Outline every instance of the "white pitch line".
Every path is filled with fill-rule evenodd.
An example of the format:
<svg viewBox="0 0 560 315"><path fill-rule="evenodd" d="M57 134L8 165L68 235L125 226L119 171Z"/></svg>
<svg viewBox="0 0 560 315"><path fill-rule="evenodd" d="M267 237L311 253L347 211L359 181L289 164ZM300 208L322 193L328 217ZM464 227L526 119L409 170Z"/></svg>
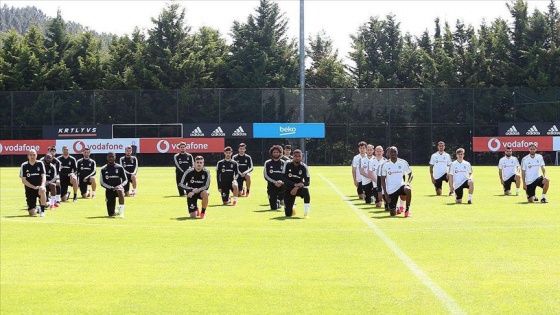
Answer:
<svg viewBox="0 0 560 315"><path fill-rule="evenodd" d="M375 233L396 255L429 290L441 301L451 314L466 314L460 307L454 299L450 296L437 284L415 263L374 223L365 215L352 203L344 195L334 184L322 175L318 174L324 181L328 183L331 187L352 209Z"/></svg>

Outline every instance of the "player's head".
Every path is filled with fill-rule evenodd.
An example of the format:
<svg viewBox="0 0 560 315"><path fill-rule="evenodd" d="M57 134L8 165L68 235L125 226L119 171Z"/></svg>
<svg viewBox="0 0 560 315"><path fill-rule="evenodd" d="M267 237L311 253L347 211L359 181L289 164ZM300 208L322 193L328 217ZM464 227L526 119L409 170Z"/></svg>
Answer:
<svg viewBox="0 0 560 315"><path fill-rule="evenodd" d="M443 141L439 141L438 144L438 151L442 152L443 151L445 150L445 143Z"/></svg>
<svg viewBox="0 0 560 315"><path fill-rule="evenodd" d="M505 149L505 156L509 157L512 156L512 147L510 146L506 146Z"/></svg>
<svg viewBox="0 0 560 315"><path fill-rule="evenodd" d="M185 153L186 151L186 143L184 142L180 142L179 145L178 144L181 153Z"/></svg>
<svg viewBox="0 0 560 315"><path fill-rule="evenodd" d="M391 160L395 160L398 156L398 150L396 146L392 146L388 148L388 150L389 156Z"/></svg>
<svg viewBox="0 0 560 315"><path fill-rule="evenodd" d="M246 150L246 144L244 143L240 143L238 147L238 151L240 154L244 154Z"/></svg>
<svg viewBox="0 0 560 315"><path fill-rule="evenodd" d="M224 149L224 156L225 154L226 158L230 158L231 157L233 152L232 147L228 146L227 145Z"/></svg>
<svg viewBox="0 0 560 315"><path fill-rule="evenodd" d="M111 151L110 150L107 154L107 161L109 165L115 164L115 153Z"/></svg>
<svg viewBox="0 0 560 315"><path fill-rule="evenodd" d="M360 141L358 144L359 151L362 155L366 153L367 145L368 144L364 141Z"/></svg>
<svg viewBox="0 0 560 315"><path fill-rule="evenodd" d="M30 161L35 162L37 158L37 154L36 150L32 149L30 150L29 150L27 155L29 160Z"/></svg>
<svg viewBox="0 0 560 315"><path fill-rule="evenodd" d="M536 154L537 146L537 144L535 143L531 143L529 146L530 155L533 156Z"/></svg>
<svg viewBox="0 0 560 315"><path fill-rule="evenodd" d="M284 155L288 156L291 155L291 151L292 151L291 145L288 144L284 146Z"/></svg>
<svg viewBox="0 0 560 315"><path fill-rule="evenodd" d="M69 150L68 146L63 146L62 148L62 152L64 156L68 156L69 154Z"/></svg>
<svg viewBox="0 0 560 315"><path fill-rule="evenodd" d="M195 169L199 171L204 167L204 158L201 156L197 156L196 155L194 165L195 163Z"/></svg>
<svg viewBox="0 0 560 315"><path fill-rule="evenodd" d="M375 156L378 157L382 157L383 155L384 150L382 146L381 147L380 145L375 147Z"/></svg>
<svg viewBox="0 0 560 315"><path fill-rule="evenodd" d="M374 151L374 145L370 144L368 144L366 150L367 155L371 157L372 155L373 157Z"/></svg>
<svg viewBox="0 0 560 315"><path fill-rule="evenodd" d="M51 153L47 153L44 157L44 162L48 164L50 164L52 162L53 156Z"/></svg>
<svg viewBox="0 0 560 315"><path fill-rule="evenodd" d="M279 159L282 154L283 149L282 148L280 145L273 145L269 150L269 152L270 156L274 159Z"/></svg>
<svg viewBox="0 0 560 315"><path fill-rule="evenodd" d="M56 153L56 146L51 146L50 148L49 146L49 151L52 155L53 153L53 158Z"/></svg>
<svg viewBox="0 0 560 315"><path fill-rule="evenodd" d="M132 152L132 146L126 146L125 149L125 155L127 156L131 156Z"/></svg>
<svg viewBox="0 0 560 315"><path fill-rule="evenodd" d="M292 160L295 164L299 164L302 160L302 155L303 155L301 150L299 149L297 149L293 151L293 160Z"/></svg>
<svg viewBox="0 0 560 315"><path fill-rule="evenodd" d="M86 158L86 159L90 157L90 149L89 147L85 147L83 151L83 157Z"/></svg>
<svg viewBox="0 0 560 315"><path fill-rule="evenodd" d="M465 152L464 148L458 148L456 151L456 153L457 159L462 160L464 158L464 154Z"/></svg>

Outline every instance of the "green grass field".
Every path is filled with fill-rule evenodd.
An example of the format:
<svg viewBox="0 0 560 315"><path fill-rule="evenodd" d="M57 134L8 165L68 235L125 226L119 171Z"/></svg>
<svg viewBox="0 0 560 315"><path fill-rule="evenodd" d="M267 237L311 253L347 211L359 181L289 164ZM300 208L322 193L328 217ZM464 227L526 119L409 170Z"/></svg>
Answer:
<svg viewBox="0 0 560 315"><path fill-rule="evenodd" d="M159 314L171 313L268 314L461 314L559 314L560 308L560 167L546 166L552 185L547 195L548 204L526 204L524 196L502 196L497 167L474 167L475 191L472 205L456 205L452 196L434 196L427 166L412 166L414 174L411 218L390 218L387 212L365 205L355 196L350 167L311 167L311 219L302 219L302 199L298 200L298 216L287 220L281 212L268 210L262 167L255 170L250 198L240 198L238 207L222 206L214 181L206 220L187 220L186 200L177 196L172 168L140 168L138 196L126 198L126 219L106 217L103 188L98 188L98 198L66 203L43 218L28 217L18 168L0 168L1 261L0 314L125 314L136 313Z"/></svg>

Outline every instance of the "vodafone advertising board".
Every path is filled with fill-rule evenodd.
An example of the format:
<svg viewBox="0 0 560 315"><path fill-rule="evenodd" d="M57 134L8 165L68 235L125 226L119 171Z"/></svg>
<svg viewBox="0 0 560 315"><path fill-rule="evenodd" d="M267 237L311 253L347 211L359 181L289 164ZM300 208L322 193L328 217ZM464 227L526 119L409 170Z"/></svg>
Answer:
<svg viewBox="0 0 560 315"><path fill-rule="evenodd" d="M511 147L513 151L528 151L529 145L536 144L538 151L553 151L560 150L560 146L555 148L554 144L555 142L553 138L560 138L560 137L544 136L500 136L496 137L473 137L473 152L503 152L507 146Z"/></svg>
<svg viewBox="0 0 560 315"><path fill-rule="evenodd" d="M0 140L0 155L27 155L28 151L33 149L37 151L39 155L47 153L47 148L56 144L56 140Z"/></svg>
<svg viewBox="0 0 560 315"><path fill-rule="evenodd" d="M68 146L70 154L79 154L83 153L84 148L89 147L92 154L105 153L111 151L115 153L124 153L126 146L131 145L137 145L139 142L139 138L117 138L115 139L76 139L60 140L56 140L57 152L61 154L63 146Z"/></svg>
<svg viewBox="0 0 560 315"><path fill-rule="evenodd" d="M179 152L179 143L183 141L186 143L186 151L190 153L222 153L225 146L225 138L155 138L157 139L149 138L147 139L140 139L140 147L142 153L175 153Z"/></svg>

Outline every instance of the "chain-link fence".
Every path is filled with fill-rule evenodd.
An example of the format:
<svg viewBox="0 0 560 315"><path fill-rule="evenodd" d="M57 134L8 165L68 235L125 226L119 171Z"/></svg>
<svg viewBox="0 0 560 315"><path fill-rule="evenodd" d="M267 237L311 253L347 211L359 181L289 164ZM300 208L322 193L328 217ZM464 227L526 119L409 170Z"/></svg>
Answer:
<svg viewBox="0 0 560 315"><path fill-rule="evenodd" d="M536 90L519 88L501 89L307 89L305 93L305 122L326 123L326 139L307 139L308 163L318 165L347 165L357 150L357 143L361 140L386 147L393 144L399 148L399 156L406 159L412 164L427 164L429 157L436 149L436 143L440 140L446 141L448 151L464 146L469 160L476 164L497 163L497 154L472 154L472 136L496 136L499 122L560 122L560 87ZM300 89L186 89L165 91L46 91L40 92L8 91L0 92L0 139L42 139L42 125L210 123L299 122L300 112ZM268 148L273 144L288 142L280 139L246 139L248 150L257 164L268 158ZM149 158L153 163L158 164L159 158ZM226 144L236 147L237 143L230 143L226 139Z"/></svg>

